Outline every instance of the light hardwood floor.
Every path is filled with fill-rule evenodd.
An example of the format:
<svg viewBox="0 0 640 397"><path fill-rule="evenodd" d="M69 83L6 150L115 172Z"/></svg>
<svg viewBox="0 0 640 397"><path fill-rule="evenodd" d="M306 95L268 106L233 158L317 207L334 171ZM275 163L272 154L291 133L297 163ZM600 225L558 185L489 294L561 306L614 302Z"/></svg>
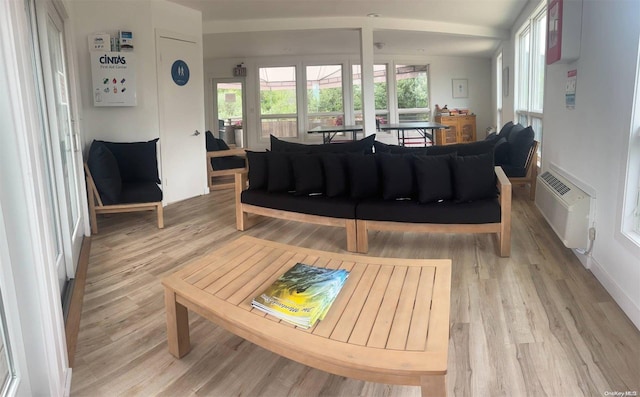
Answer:
<svg viewBox="0 0 640 397"><path fill-rule="evenodd" d="M93 237L71 387L71 396L327 396L420 396L420 388L371 383L335 376L290 361L253 345L190 312L192 351L180 361L167 352L163 294L160 279L243 233L266 239L328 251L345 252L345 235L342 229L269 219L242 233L235 230L233 191L218 191L207 195L165 207L165 229L157 229L153 213L117 214L99 217L100 234ZM453 260L448 385L449 396L604 396L606 392L640 391L640 334L592 274L564 247L529 200L527 191L514 188L511 258L498 258L492 235L435 235L393 232L371 232L368 255L408 258L449 258Z"/></svg>

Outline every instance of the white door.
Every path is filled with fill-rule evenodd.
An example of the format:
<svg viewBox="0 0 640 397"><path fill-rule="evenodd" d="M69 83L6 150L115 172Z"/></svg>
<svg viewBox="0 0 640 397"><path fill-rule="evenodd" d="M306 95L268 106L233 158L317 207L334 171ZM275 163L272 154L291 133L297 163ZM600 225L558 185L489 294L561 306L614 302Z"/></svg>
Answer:
<svg viewBox="0 0 640 397"><path fill-rule="evenodd" d="M165 204L204 194L207 188L206 175L204 121L204 94L202 49L196 40L172 37L157 33L158 84L159 96L161 165L164 199Z"/></svg>
<svg viewBox="0 0 640 397"><path fill-rule="evenodd" d="M56 209L53 215L57 225L56 232L60 246L60 256L57 262L58 277L62 294L67 280L74 277L84 233L83 226L84 222L81 207L81 194L84 194L79 182L83 180L81 156L77 134L72 125L71 102L65 46L64 23L62 17L51 1L37 2L37 26L44 84L44 99L46 103L47 129L44 133L43 142L49 163L51 200Z"/></svg>

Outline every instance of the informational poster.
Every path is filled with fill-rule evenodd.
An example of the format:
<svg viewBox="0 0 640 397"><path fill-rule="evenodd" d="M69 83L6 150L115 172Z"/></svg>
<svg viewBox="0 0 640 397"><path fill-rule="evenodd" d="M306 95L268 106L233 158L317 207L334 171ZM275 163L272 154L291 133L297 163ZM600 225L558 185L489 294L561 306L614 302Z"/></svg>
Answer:
<svg viewBox="0 0 640 397"><path fill-rule="evenodd" d="M99 107L132 106L136 106L135 56L133 52L104 52L90 51L92 73L93 99L94 106Z"/></svg>
<svg viewBox="0 0 640 397"><path fill-rule="evenodd" d="M567 72L567 80L565 94L565 100L567 109L575 109L576 92L577 74L577 70L571 70Z"/></svg>

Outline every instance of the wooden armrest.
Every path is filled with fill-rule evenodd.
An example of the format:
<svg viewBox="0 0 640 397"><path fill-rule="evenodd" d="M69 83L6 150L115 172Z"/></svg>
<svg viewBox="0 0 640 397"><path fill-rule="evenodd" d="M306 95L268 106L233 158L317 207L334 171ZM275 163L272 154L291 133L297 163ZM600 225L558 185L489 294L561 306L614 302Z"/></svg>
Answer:
<svg viewBox="0 0 640 397"><path fill-rule="evenodd" d="M207 152L207 159L214 158L232 156L240 156L245 157L246 153L245 149L239 148L241 149L234 149L215 151L211 151Z"/></svg>
<svg viewBox="0 0 640 397"><path fill-rule="evenodd" d="M497 186L500 192L506 192L507 188L510 192L511 187L511 183L501 167L499 166L495 166L495 171L497 178Z"/></svg>

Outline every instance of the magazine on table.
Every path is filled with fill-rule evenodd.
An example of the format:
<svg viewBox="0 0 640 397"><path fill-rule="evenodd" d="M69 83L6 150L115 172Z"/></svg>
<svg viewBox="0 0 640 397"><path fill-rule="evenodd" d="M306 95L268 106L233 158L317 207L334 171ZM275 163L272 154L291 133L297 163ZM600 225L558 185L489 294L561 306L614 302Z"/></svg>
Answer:
<svg viewBox="0 0 640 397"><path fill-rule="evenodd" d="M252 300L252 306L269 314L300 327L308 328L314 325L317 320L322 320L344 284L349 274L348 270L322 268L304 264L298 263L283 274L270 286L262 293Z"/></svg>

